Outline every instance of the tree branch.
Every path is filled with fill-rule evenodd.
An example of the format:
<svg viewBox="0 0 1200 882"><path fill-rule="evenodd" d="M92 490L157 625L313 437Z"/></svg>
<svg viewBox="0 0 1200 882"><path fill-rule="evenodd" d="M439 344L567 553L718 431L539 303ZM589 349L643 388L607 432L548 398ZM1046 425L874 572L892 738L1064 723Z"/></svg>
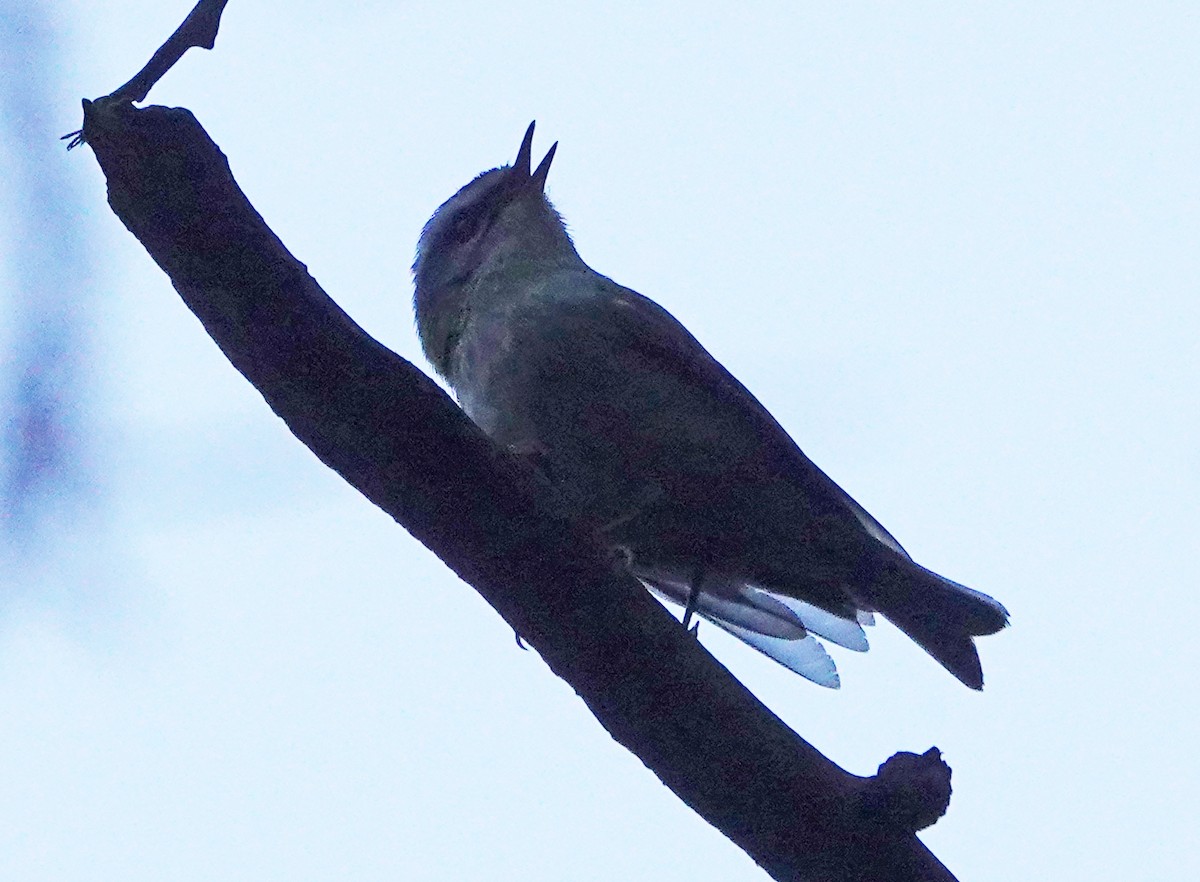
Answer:
<svg viewBox="0 0 1200 882"><path fill-rule="evenodd" d="M199 0L181 24L153 55L143 68L131 79L108 96L119 101L142 102L155 84L180 60L187 50L194 47L213 50L218 32L221 17L228 0ZM85 143L85 135L82 129L64 135L59 139L68 141L67 147L69 151Z"/></svg>
<svg viewBox="0 0 1200 882"><path fill-rule="evenodd" d="M324 292L267 226L234 182L226 159L188 110L151 107L140 110L115 97L85 103L84 133L107 179L110 206L163 270L223 353L312 452L407 529L473 586L577 693L616 740L639 757L680 798L742 848L776 880L954 880L911 831L941 815L949 795L949 772L933 752L874 778L862 779L840 769L785 726L720 665L634 580L613 571L590 535L547 514L541 483L520 462L490 442L428 377L365 333Z"/></svg>

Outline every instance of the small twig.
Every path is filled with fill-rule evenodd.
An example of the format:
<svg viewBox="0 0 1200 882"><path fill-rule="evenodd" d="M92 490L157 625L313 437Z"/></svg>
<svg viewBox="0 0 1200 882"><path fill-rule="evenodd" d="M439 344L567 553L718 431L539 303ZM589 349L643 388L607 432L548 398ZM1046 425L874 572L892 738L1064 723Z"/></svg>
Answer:
<svg viewBox="0 0 1200 882"><path fill-rule="evenodd" d="M142 102L153 87L179 60L189 48L196 47L210 50L214 47L221 16L228 0L198 0L195 6L179 27L159 48L148 62L133 78L105 98L115 102ZM67 149L71 150L87 142L82 129L63 136L59 140L68 140Z"/></svg>
<svg viewBox="0 0 1200 882"><path fill-rule="evenodd" d="M210 50L214 47L221 16L228 0L198 0L197 4L177 29L155 53L147 64L128 82L111 94L113 99L140 102L146 98L150 90L185 53L189 48L196 47Z"/></svg>

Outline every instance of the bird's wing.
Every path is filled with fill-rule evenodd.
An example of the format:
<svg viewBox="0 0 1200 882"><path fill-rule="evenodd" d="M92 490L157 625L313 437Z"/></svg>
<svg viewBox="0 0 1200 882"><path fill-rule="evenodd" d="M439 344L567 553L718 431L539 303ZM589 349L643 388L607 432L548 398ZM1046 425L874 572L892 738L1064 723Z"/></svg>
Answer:
<svg viewBox="0 0 1200 882"><path fill-rule="evenodd" d="M869 513L810 461L765 408L664 309L632 291L616 287L604 308L617 343L628 346L659 370L674 377L681 389L693 388L723 401L763 443L760 466L783 476L798 488L813 515L848 522L895 554L894 564L880 571L886 576L867 584L845 585L847 606L821 609L765 586L769 597L792 612L804 627L806 637L793 639L703 605L703 598L715 587L705 584L698 613L801 675L827 686L837 686L836 670L812 635L817 633L852 649L865 649L862 612L881 611L969 687L982 688L982 674L972 637L993 633L1008 624L1008 612L996 600L916 565L900 545ZM745 605L765 607L752 587L742 585L734 591L718 589L716 593ZM844 616L858 613L858 623Z"/></svg>
<svg viewBox="0 0 1200 882"><path fill-rule="evenodd" d="M904 558L910 559L898 541L867 511L811 461L765 407L722 365L702 345L687 329L664 308L638 293L610 282L612 286L611 296L593 301L592 305L607 311L597 326L610 328L616 345L635 350L685 387L700 389L724 402L754 424L757 437L768 444L768 454L774 457L779 470L799 483L814 510L821 514L850 514L865 533Z"/></svg>

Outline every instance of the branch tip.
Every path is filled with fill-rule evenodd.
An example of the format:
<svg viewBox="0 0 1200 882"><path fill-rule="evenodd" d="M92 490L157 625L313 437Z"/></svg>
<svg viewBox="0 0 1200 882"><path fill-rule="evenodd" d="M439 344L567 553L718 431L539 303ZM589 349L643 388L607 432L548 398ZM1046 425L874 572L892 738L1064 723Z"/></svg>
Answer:
<svg viewBox="0 0 1200 882"><path fill-rule="evenodd" d="M910 833L929 827L945 814L951 798L951 770L935 746L922 754L898 752L883 763L875 776L866 780L858 799L861 812L879 823L895 830Z"/></svg>

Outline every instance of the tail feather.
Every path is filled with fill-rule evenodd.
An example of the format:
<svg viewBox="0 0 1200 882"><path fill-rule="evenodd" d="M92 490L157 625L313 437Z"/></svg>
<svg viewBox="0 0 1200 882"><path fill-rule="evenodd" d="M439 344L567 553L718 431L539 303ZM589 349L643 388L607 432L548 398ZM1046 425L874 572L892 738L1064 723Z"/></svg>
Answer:
<svg viewBox="0 0 1200 882"><path fill-rule="evenodd" d="M983 689L983 674L973 638L994 633L1008 625L1008 612L998 601L943 577L909 561L888 563L880 577L873 581L866 597L861 598L864 605L883 614L963 683L974 690Z"/></svg>

